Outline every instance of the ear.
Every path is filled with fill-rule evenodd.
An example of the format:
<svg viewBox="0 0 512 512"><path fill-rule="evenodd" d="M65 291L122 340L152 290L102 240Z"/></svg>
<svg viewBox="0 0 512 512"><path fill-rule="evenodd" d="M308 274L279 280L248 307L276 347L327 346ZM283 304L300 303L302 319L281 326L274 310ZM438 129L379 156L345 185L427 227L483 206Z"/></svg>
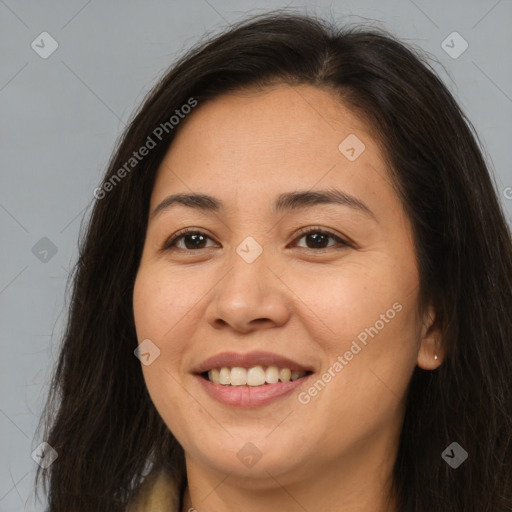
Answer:
<svg viewBox="0 0 512 512"><path fill-rule="evenodd" d="M417 365L424 370L435 370L441 365L445 357L445 352L442 343L442 339L440 326L436 319L434 308L430 306L422 318L421 340L417 360Z"/></svg>

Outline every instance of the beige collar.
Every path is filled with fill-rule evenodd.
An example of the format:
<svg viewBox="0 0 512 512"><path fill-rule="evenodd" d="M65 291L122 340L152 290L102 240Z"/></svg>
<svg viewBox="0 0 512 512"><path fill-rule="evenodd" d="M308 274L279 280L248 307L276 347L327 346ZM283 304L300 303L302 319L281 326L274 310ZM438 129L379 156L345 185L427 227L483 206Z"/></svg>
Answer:
<svg viewBox="0 0 512 512"><path fill-rule="evenodd" d="M127 512L179 512L179 503L180 499L178 486L174 478L166 472L162 472L158 474L148 477L142 486L135 500L132 501L127 508Z"/></svg>

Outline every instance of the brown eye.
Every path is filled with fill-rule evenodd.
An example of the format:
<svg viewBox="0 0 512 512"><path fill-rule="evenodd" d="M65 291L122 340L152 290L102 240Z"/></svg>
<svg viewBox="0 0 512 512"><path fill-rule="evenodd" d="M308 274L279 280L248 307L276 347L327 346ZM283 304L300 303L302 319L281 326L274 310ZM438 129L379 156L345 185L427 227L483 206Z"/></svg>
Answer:
<svg viewBox="0 0 512 512"><path fill-rule="evenodd" d="M205 248L206 241L211 238L204 233L197 231L191 231L183 231L179 232L174 235L166 242L164 246L164 250L170 250L174 248L181 250L188 250L192 251ZM182 241L183 243L181 246L179 245Z"/></svg>
<svg viewBox="0 0 512 512"><path fill-rule="evenodd" d="M333 238L329 235L324 233L317 232L313 232L302 236L305 238L308 248L326 248L329 242L329 238ZM308 241L309 243L310 241L312 246L308 245Z"/></svg>
<svg viewBox="0 0 512 512"><path fill-rule="evenodd" d="M305 239L306 246L298 245L296 246L307 249L323 251L330 248L341 248L350 246L350 244L336 235L322 229L314 228L305 228L295 240ZM197 230L187 229L174 234L164 245L163 250L171 250L194 251L208 248L207 243L212 238L202 232Z"/></svg>
<svg viewBox="0 0 512 512"><path fill-rule="evenodd" d="M339 246L345 247L350 245L350 244L334 234L324 230L316 228L312 228L302 231L301 235L295 240L305 239L306 246L298 246L310 249L317 249L324 250L328 248ZM334 240L335 243L329 245L329 239Z"/></svg>

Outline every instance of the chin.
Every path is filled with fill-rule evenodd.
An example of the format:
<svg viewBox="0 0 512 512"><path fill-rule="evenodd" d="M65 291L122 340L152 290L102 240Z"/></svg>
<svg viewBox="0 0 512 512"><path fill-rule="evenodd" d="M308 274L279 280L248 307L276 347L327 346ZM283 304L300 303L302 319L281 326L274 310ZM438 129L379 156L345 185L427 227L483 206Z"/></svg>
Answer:
<svg viewBox="0 0 512 512"><path fill-rule="evenodd" d="M229 439L229 443L224 446L216 446L209 449L203 444L197 447L201 451L196 458L200 463L214 471L225 475L230 474L230 478L240 479L240 484L247 488L262 489L269 486L269 478L283 475L300 474L307 465L304 460L304 451L295 448L301 443L295 442L291 443L292 447L285 446L277 437L273 442L269 439L250 441L244 436L243 440L239 438Z"/></svg>

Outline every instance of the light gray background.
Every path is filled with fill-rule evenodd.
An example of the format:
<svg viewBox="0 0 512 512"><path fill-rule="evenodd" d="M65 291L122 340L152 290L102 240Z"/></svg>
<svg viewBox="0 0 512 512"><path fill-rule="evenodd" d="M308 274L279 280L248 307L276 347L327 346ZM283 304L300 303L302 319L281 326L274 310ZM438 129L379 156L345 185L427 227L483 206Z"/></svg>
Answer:
<svg viewBox="0 0 512 512"><path fill-rule="evenodd" d="M77 239L82 218L90 211L94 193L116 140L133 110L159 76L183 50L195 43L206 31L218 31L248 14L285 6L350 23L374 20L407 42L423 48L441 63L435 66L476 127L495 172L496 184L509 221L512 217L512 178L509 148L512 140L512 29L512 0L399 0L291 2L203 0L173 1L26 1L0 0L1 69L0 74L1 163L0 226L2 234L0 288L1 321L0 442L0 511L43 510L42 504L34 503L32 486L36 465L30 453L41 442L34 435L65 320L65 289L68 272L77 257ZM455 30L470 44L467 50L455 60L441 48L442 41ZM30 45L44 31L49 32L60 46L48 59L42 59ZM33 246L45 236L57 247L57 254L41 262L32 251Z"/></svg>

